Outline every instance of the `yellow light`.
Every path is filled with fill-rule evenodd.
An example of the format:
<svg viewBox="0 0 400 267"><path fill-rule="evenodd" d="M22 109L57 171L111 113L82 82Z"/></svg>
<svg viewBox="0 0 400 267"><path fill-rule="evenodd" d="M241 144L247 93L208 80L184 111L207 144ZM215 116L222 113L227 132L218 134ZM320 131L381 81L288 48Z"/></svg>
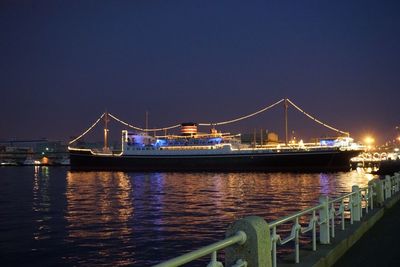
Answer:
<svg viewBox="0 0 400 267"><path fill-rule="evenodd" d="M374 138L370 136L366 136L364 139L364 142L368 145L372 145L375 141L375 139Z"/></svg>

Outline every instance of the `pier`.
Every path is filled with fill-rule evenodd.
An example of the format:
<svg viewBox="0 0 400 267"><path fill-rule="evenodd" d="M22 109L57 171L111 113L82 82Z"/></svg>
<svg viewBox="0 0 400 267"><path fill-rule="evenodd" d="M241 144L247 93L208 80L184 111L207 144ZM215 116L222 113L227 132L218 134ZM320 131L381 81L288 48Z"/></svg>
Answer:
<svg viewBox="0 0 400 267"><path fill-rule="evenodd" d="M371 180L367 187L361 188L357 185L352 186L352 192L333 199L322 195L319 200L320 204L269 223L260 217L254 216L245 217L233 223L226 232L226 239L217 242L154 266L159 267L181 266L194 260L207 256L211 258L208 266L274 266L331 266L336 263L340 266L353 266L364 261L350 255L359 255L365 246L371 249L385 245L375 240L395 240L395 237L377 233L386 227L387 222L392 215L400 210L396 205L400 198L400 173L396 173L392 176L385 176L385 179L379 179ZM279 246L286 244L293 247L293 253L278 260L277 253ZM223 249L225 253L225 265L218 261L217 253ZM303 236L308 240L307 245L301 246L299 241ZM374 253L368 254L381 264L382 263ZM369 240L373 239L375 245L371 248ZM391 224L391 229L395 229L396 225ZM386 262L391 262L390 258L386 258ZM357 243L361 238L363 243ZM376 233L373 237L369 233Z"/></svg>

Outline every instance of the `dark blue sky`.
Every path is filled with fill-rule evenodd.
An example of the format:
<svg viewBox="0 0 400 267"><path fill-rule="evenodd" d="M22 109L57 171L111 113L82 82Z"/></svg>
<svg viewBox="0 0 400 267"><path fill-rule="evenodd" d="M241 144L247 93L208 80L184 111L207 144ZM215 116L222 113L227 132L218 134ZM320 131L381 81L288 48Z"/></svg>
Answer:
<svg viewBox="0 0 400 267"><path fill-rule="evenodd" d="M165 126L186 121L220 121L253 112L286 96L322 120L339 128L350 131L355 137L360 138L367 133L377 134L379 143L393 137L395 133L394 126L399 125L400 97L400 1L235 1L231 0L173 1L138 0L126 1L4 1L0 2L0 75L1 103L0 138L38 138L67 139L82 132L106 109L123 119L139 126L144 126L145 110L149 111L150 126ZM252 132L254 128L274 130L282 134L282 106L267 114L223 129L233 132ZM289 115L289 129L294 129L301 138L335 134L311 123L291 108Z"/></svg>

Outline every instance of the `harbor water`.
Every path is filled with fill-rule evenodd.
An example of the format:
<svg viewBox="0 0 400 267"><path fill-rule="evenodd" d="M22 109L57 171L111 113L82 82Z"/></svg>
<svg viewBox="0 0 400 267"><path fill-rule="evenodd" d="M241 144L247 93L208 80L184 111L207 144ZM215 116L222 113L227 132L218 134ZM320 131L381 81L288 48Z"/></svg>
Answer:
<svg viewBox="0 0 400 267"><path fill-rule="evenodd" d="M111 172L71 172L68 167L0 167L0 256L3 266L149 266L222 239L228 226L237 219L249 215L257 215L271 221L316 204L320 195L336 196L350 191L353 184L364 186L374 177L360 170L342 173L314 173L310 174L290 173L137 173Z"/></svg>

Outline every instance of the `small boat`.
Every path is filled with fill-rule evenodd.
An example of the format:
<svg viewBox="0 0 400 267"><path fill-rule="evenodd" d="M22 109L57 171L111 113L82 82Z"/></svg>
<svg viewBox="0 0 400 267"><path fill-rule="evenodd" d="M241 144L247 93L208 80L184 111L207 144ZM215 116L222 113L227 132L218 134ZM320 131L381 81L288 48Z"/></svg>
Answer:
<svg viewBox="0 0 400 267"><path fill-rule="evenodd" d="M35 160L31 158L28 158L23 161L22 165L27 166L36 166L41 165L41 162L39 160Z"/></svg>
<svg viewBox="0 0 400 267"><path fill-rule="evenodd" d="M1 160L0 162L0 166L17 166L18 164L13 160Z"/></svg>

